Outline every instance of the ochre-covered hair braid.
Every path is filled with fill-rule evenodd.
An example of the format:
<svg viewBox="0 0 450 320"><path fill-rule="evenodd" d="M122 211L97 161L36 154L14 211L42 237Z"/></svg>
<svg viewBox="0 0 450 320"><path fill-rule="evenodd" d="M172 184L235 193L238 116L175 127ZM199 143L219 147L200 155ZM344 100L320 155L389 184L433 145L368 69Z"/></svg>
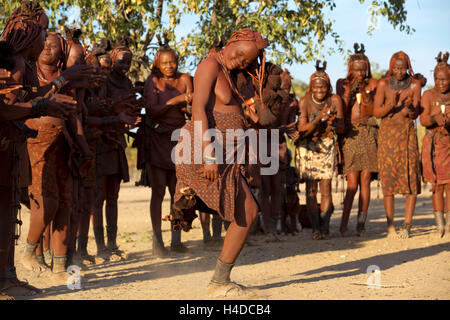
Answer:
<svg viewBox="0 0 450 320"><path fill-rule="evenodd" d="M18 20L11 20L6 26L1 36L1 40L6 42L13 48L14 54L20 53L26 49L30 48L37 39L42 36L43 27L35 21L28 19L20 19Z"/></svg>
<svg viewBox="0 0 450 320"><path fill-rule="evenodd" d="M386 76L387 77L391 77L393 74L393 69L395 61L398 59L404 60L407 64L408 70L410 74L410 76L414 77L414 73L412 68L409 56L404 52L403 51L399 51L392 56L390 61L389 70Z"/></svg>

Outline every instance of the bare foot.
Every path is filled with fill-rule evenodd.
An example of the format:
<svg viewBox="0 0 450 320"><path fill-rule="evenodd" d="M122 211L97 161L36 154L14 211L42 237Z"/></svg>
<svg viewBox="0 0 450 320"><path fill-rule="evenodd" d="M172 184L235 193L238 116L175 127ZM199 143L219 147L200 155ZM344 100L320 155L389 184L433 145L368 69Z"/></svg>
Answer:
<svg viewBox="0 0 450 320"><path fill-rule="evenodd" d="M269 233L269 238L265 240L266 243L279 242L283 242L284 240L279 237L276 233Z"/></svg>
<svg viewBox="0 0 450 320"><path fill-rule="evenodd" d="M26 270L32 271L38 274L38 275L43 272L47 269L49 269L45 267L45 265L39 263L36 259L34 255L32 256L23 256L21 260L22 265L23 265Z"/></svg>
<svg viewBox="0 0 450 320"><path fill-rule="evenodd" d="M209 283L207 290L207 295L211 297L227 297L246 296L250 294L252 294L253 293L245 288L245 287L233 282L228 282L230 283L223 284L219 284Z"/></svg>
<svg viewBox="0 0 450 320"><path fill-rule="evenodd" d="M66 285L75 284L77 280L82 278L72 277L74 276L70 274L64 271L65 272L60 272L56 273L52 272L50 279L53 285Z"/></svg>
<svg viewBox="0 0 450 320"><path fill-rule="evenodd" d="M187 248L184 244L178 244L170 247L172 252L181 253L185 253L189 252L188 246Z"/></svg>
<svg viewBox="0 0 450 320"><path fill-rule="evenodd" d="M322 239L322 236L320 231L319 230L315 230L317 231L314 231L312 236L312 240L318 240Z"/></svg>
<svg viewBox="0 0 450 320"><path fill-rule="evenodd" d="M398 235L396 231L394 226L390 226L392 227L388 227L387 232L387 238L391 239L396 238L398 238Z"/></svg>
<svg viewBox="0 0 450 320"><path fill-rule="evenodd" d="M405 239L410 238L410 230L411 226L401 226L403 227L399 230L398 235L398 237L401 239Z"/></svg>
<svg viewBox="0 0 450 320"><path fill-rule="evenodd" d="M436 232L439 237L444 237L444 236L446 232L443 226L442 227L442 228L437 227Z"/></svg>
<svg viewBox="0 0 450 320"><path fill-rule="evenodd" d="M87 253L80 253L81 262L84 264L91 265L96 263L95 257L96 256L90 255Z"/></svg>
<svg viewBox="0 0 450 320"><path fill-rule="evenodd" d="M128 254L124 251L117 249L115 249L111 251L111 255L109 260L112 262L115 262L128 259Z"/></svg>
<svg viewBox="0 0 450 320"><path fill-rule="evenodd" d="M95 264L100 264L105 263L109 261L111 256L110 252L106 249L98 251L96 256L95 257Z"/></svg>
<svg viewBox="0 0 450 320"><path fill-rule="evenodd" d="M349 237L353 237L354 236L353 232L347 229L343 230L340 230L341 236L345 238Z"/></svg>
<svg viewBox="0 0 450 320"><path fill-rule="evenodd" d="M1 281L0 284L0 301L15 300L13 296L9 295L4 292L5 289L8 284L8 282L6 281Z"/></svg>
<svg viewBox="0 0 450 320"><path fill-rule="evenodd" d="M356 234L358 235L356 236L363 237L366 235L366 230L364 229L359 229Z"/></svg>
<svg viewBox="0 0 450 320"><path fill-rule="evenodd" d="M28 284L27 282L18 280L17 278L12 278L14 279L8 279L8 283L7 287L3 290L4 293L10 296L32 296L34 295L43 293L44 291L37 288Z"/></svg>

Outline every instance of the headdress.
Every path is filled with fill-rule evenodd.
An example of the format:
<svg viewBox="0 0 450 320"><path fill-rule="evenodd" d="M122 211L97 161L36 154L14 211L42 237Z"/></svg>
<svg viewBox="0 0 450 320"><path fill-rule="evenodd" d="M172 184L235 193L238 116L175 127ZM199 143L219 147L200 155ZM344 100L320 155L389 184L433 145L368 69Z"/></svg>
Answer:
<svg viewBox="0 0 450 320"><path fill-rule="evenodd" d="M113 66L117 60L118 56L120 52L128 52L131 54L132 54L131 50L129 48L129 37L125 36L119 36L116 43L116 47L112 50L111 54L111 58L112 64Z"/></svg>
<svg viewBox="0 0 450 320"><path fill-rule="evenodd" d="M443 56L441 51L438 55L436 58L437 64L434 70L434 73L435 75L438 70L443 69L450 70L448 62L449 56L449 52L446 52Z"/></svg>
<svg viewBox="0 0 450 320"><path fill-rule="evenodd" d="M329 88L329 92L331 93L332 92L332 88L330 79L328 75L325 71L326 69L327 63L325 60L322 64L322 66L320 66L321 60L317 60L315 65L316 71L311 75L308 90L307 92L310 93L312 89L312 82L317 79L320 79L326 82Z"/></svg>
<svg viewBox="0 0 450 320"><path fill-rule="evenodd" d="M367 76L368 78L372 78L370 63L368 58L365 54L365 49L364 44L360 43L362 44L355 43L354 46L354 54L351 55L349 59L348 67L348 71L347 78L350 74L351 65L356 61L363 61L366 63L367 67Z"/></svg>
<svg viewBox="0 0 450 320"><path fill-rule="evenodd" d="M166 33L163 34L164 43L162 40L160 34L156 35L156 36L158 40L159 48L155 55L152 65L151 70L151 74L159 76L161 76L161 73L158 67L160 62L161 54L164 53L172 53L174 56L176 60L177 66L178 68L178 63L179 59L178 55L174 49L170 48L169 43L169 41Z"/></svg>

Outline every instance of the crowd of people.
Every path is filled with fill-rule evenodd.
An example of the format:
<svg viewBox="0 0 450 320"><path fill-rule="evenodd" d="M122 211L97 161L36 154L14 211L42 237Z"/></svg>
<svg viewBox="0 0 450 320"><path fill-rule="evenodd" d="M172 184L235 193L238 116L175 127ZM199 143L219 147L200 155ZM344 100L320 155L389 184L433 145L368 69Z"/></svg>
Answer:
<svg viewBox="0 0 450 320"><path fill-rule="evenodd" d="M246 289L230 280L231 270L250 233L261 231L276 238L279 231L291 232L303 227L312 227L312 240L330 239L330 220L333 213L332 181L339 173L346 177L347 185L340 228L341 236L364 236L370 200L370 182L379 178L383 191L388 237L409 238L417 195L421 193L422 179L432 185L433 211L439 236L450 233L450 74L447 54L439 53L434 74L435 87L421 93L427 79L414 72L407 54L399 51L392 56L387 74L380 80L373 79L364 46L356 44L349 59L347 76L337 81L335 94L324 62L318 61L305 95L299 99L293 94L290 72L266 60L265 49L269 44L260 34L249 29L235 30L226 44L218 43L196 69L195 76L178 72L178 54L159 38L160 47L154 58L150 75L145 83L133 82L127 77L134 57L126 38L102 40L86 48L80 40L82 33L78 28L66 28L64 35L48 31L49 19L38 2L24 1L7 19L0 43L0 299L41 294L40 289L18 279L15 264L20 263L28 270L48 276L51 283L65 285L70 276L66 271L71 264L102 263L127 259L127 254L117 246L118 199L121 182L129 182L126 135L132 137L138 150L137 167L142 174L138 185L151 187L150 214L153 234L152 253L159 258L168 254L162 235L162 219L171 222L171 251L183 253L189 250L181 241L181 232L189 230L196 216L200 218L205 246L220 246L221 250L207 293L212 296L240 295ZM255 163L225 162L210 148L212 127L226 137L230 129L254 129L257 133L272 132L266 146L279 164L276 174L261 174L266 165L260 159ZM202 163L173 163L172 150L185 143L193 146L199 143L202 151ZM15 246L19 236L21 204L30 208L30 221L24 252L16 256ZM406 195L405 220L398 232L394 225L394 195ZM348 228L350 211L359 188L356 234ZM426 131L420 156L415 121L419 117ZM94 256L86 250L91 222L97 249ZM171 211L163 218L162 205L167 186L170 194ZM192 133L189 141L172 139L177 129ZM302 182L306 187L306 206L299 204L298 186ZM194 125L199 122L203 141L194 141ZM295 153L287 147L289 141L295 144ZM227 232L222 240L223 225Z"/></svg>

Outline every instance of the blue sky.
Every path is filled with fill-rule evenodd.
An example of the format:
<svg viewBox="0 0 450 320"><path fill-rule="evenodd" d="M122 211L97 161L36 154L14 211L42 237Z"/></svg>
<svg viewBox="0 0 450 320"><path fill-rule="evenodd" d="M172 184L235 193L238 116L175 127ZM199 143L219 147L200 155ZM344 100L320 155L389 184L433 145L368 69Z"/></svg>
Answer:
<svg viewBox="0 0 450 320"><path fill-rule="evenodd" d="M409 35L392 27L386 19L381 19L379 29L375 30L371 36L367 35L368 17L368 4L361 4L354 0L338 0L336 9L330 14L330 18L335 21L334 28L344 42L344 49L352 49L354 42L365 43L366 54L372 62L378 63L381 69L388 69L389 61L393 53L401 50L409 54L414 72L423 74L428 80L427 84L434 84L432 71L436 65L435 58L439 51L450 51L450 20L449 16L450 10L450 0L406 0L407 18L407 23L416 30L413 34ZM346 75L347 69L345 62L345 57L340 54L335 54L330 57L325 57L328 62L327 71L333 83L339 78ZM297 79L308 81L310 75L314 70L314 62L302 65L298 64L286 66Z"/></svg>
<svg viewBox="0 0 450 320"><path fill-rule="evenodd" d="M407 23L416 30L413 34L409 35L392 27L386 19L380 18L379 26L371 35L367 34L369 18L368 9L371 1L367 0L363 5L356 0L336 0L337 5L335 9L329 12L329 19L334 20L334 31L338 33L344 42L344 49L352 50L354 42L365 43L366 54L372 62L378 63L381 69L387 69L391 55L400 50L404 51L410 56L414 72L423 74L428 80L428 84L434 84L432 71L435 65L434 59L439 51L450 51L450 21L449 17L450 9L450 0L406 0L407 18ZM346 75L347 69L345 62L346 57L338 53L328 56L325 49L323 54L328 63L327 71L334 85L337 79ZM307 82L311 73L315 71L314 67L315 61L305 64L295 64L283 66L289 69L294 78ZM194 28L197 18L194 14L184 16L181 23L176 30L177 35L181 36L185 35ZM328 41L326 45L333 47L335 43ZM78 16L75 11L74 17Z"/></svg>

